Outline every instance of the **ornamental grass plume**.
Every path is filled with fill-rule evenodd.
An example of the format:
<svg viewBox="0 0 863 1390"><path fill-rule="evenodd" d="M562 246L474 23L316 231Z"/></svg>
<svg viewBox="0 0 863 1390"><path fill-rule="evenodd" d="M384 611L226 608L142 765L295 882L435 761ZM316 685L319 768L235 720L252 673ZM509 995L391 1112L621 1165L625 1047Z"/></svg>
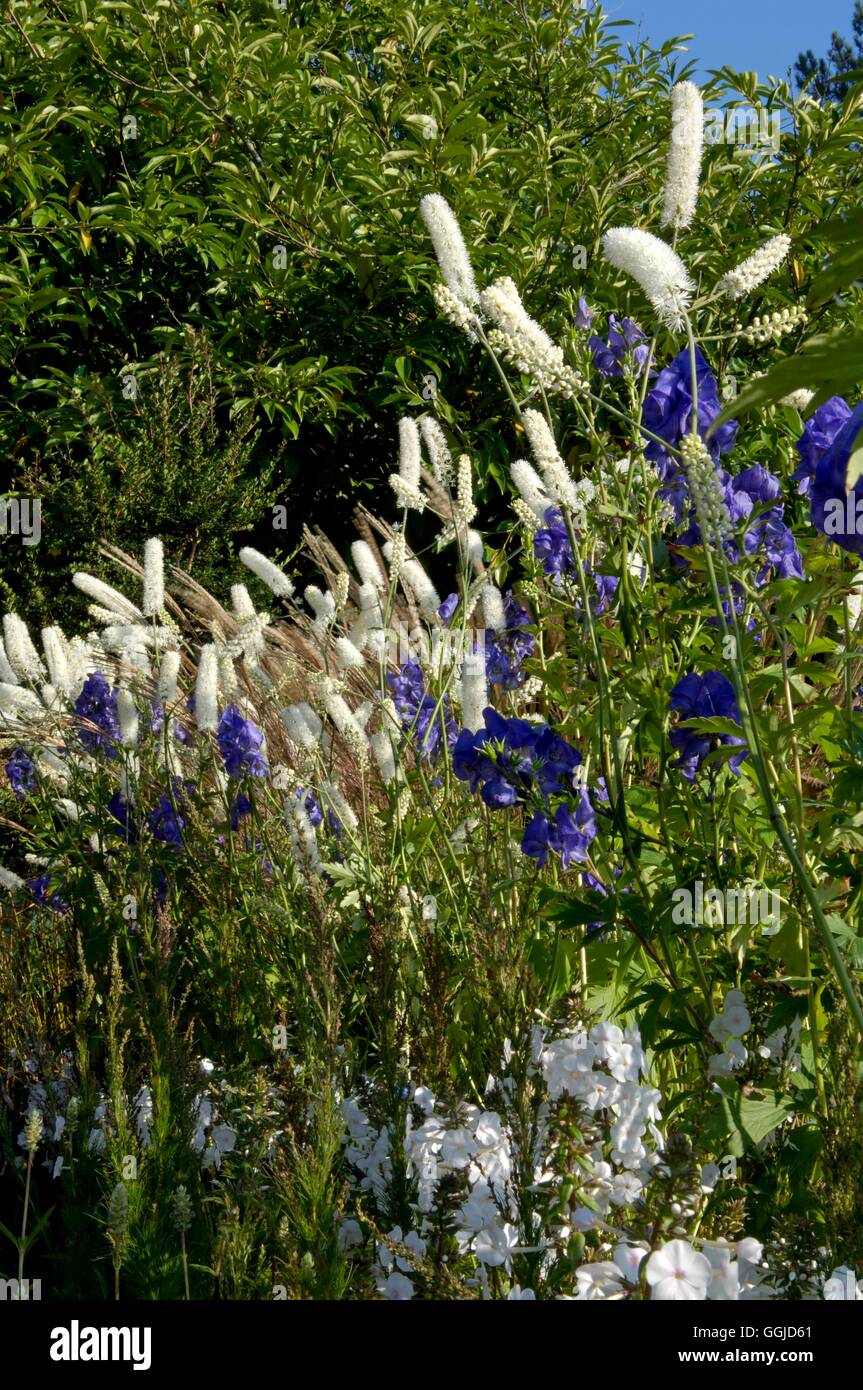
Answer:
<svg viewBox="0 0 863 1390"><path fill-rule="evenodd" d="M672 127L664 194L662 225L678 230L688 227L691 223L696 209L703 147L703 102L699 88L689 80L676 84L672 90Z"/></svg>
<svg viewBox="0 0 863 1390"><path fill-rule="evenodd" d="M782 233L767 241L750 256L721 278L716 285L716 292L725 294L733 300L737 300L749 293L767 279L785 260L790 250L791 240L787 234Z"/></svg>
<svg viewBox="0 0 863 1390"><path fill-rule="evenodd" d="M682 330L694 288L694 284L682 260L666 242L648 232L633 228L614 228L605 233L602 241L604 255L610 264L630 275L636 280L653 306L661 322L674 331Z"/></svg>

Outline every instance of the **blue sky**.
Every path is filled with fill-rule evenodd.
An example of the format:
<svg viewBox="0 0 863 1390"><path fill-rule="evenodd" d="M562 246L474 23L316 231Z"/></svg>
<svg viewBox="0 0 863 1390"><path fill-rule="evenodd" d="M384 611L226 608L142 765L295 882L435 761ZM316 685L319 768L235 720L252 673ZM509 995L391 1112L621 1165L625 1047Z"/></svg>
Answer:
<svg viewBox="0 0 863 1390"><path fill-rule="evenodd" d="M826 55L833 29L850 41L853 0L643 0L641 0L604 0L604 8L611 19L629 19L641 25L641 36L657 42L679 34L695 33L687 48L698 61L698 76L703 77L708 69L728 65L741 70L755 70L761 79L770 74L783 78L800 50L811 48L818 57Z"/></svg>

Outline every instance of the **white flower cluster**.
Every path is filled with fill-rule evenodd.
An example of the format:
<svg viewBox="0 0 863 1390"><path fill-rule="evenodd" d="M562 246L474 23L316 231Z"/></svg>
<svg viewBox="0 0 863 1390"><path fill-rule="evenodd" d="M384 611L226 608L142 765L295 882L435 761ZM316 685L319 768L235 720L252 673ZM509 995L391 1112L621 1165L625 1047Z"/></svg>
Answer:
<svg viewBox="0 0 863 1390"><path fill-rule="evenodd" d="M782 233L770 239L749 257L721 278L716 287L717 292L726 294L729 298L736 300L741 298L766 280L782 263L790 252L791 240L787 234Z"/></svg>
<svg viewBox="0 0 863 1390"><path fill-rule="evenodd" d="M708 1074L714 1077L729 1076L744 1065L748 1058L748 1051L741 1040L751 1028L751 1019L743 992L733 988L726 995L722 1009L712 1020L709 1026L709 1033L724 1050L708 1059Z"/></svg>
<svg viewBox="0 0 863 1390"><path fill-rule="evenodd" d="M686 478L704 544L721 545L730 533L732 528L724 493L716 467L706 446L698 435L687 434L681 442L680 451L686 471Z"/></svg>
<svg viewBox="0 0 863 1390"><path fill-rule="evenodd" d="M588 389L588 383L565 364L562 349L555 345L543 329L524 309L517 287L511 278L502 276L480 294L480 305L496 327L489 333L489 344L524 374L528 375L548 392L561 394L568 399Z"/></svg>
<svg viewBox="0 0 863 1390"><path fill-rule="evenodd" d="M783 336L792 332L806 321L808 317L805 307L801 304L785 308L763 316L755 316L750 325L742 331L742 336L750 343L760 345L779 340Z"/></svg>
<svg viewBox="0 0 863 1390"><path fill-rule="evenodd" d="M665 186L662 225L678 229L688 228L694 216L698 193L703 143L703 102L699 88L689 80L675 85L672 91L672 127Z"/></svg>
<svg viewBox="0 0 863 1390"><path fill-rule="evenodd" d="M633 228L613 228L603 235L603 253L610 264L622 270L636 280L651 303L660 320L675 332L683 327L694 287L691 276L677 253L666 243L649 232Z"/></svg>

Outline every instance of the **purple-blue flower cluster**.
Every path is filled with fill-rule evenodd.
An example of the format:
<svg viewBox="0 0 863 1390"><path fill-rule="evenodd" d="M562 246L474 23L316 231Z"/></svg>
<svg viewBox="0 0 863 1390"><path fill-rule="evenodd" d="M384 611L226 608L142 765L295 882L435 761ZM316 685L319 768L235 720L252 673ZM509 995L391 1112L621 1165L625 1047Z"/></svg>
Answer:
<svg viewBox="0 0 863 1390"><path fill-rule="evenodd" d="M92 672L87 677L79 694L74 703L74 709L79 718L96 728L84 727L78 728L78 736L85 749L92 754L103 750L109 758L117 756L117 744L119 740L119 723L117 710L118 690L113 688L101 672Z"/></svg>
<svg viewBox="0 0 863 1390"><path fill-rule="evenodd" d="M217 733L217 740L227 773L232 777L250 776L255 777L267 777L269 770L266 759L261 751L264 740L263 732L254 722L244 717L236 705L230 705L224 712L220 720Z"/></svg>
<svg viewBox="0 0 863 1390"><path fill-rule="evenodd" d="M682 471L663 446L678 447L682 439L692 431L692 374L688 349L683 349L659 375L645 401L642 418L643 426L659 439L646 438L645 455L656 463L660 477L667 483L681 476ZM697 398L697 428L702 440L721 410L717 384L709 365L697 346L695 350ZM732 448L738 428L737 421L726 422L705 441L715 462Z"/></svg>
<svg viewBox="0 0 863 1390"><path fill-rule="evenodd" d="M742 724L733 685L723 673L710 670L703 675L691 672L676 683L670 694L670 707L685 720L706 719L720 717ZM747 756L744 739L731 734L703 734L695 728L678 726L671 732L671 744L680 753L676 763L687 780L694 781L701 763L706 756L720 744L743 746L743 751L734 755L728 760L730 769L737 775L742 761Z"/></svg>
<svg viewBox="0 0 863 1390"><path fill-rule="evenodd" d="M829 539L837 543L841 548L863 557L863 477L849 478L848 468L851 457L859 443L863 420L863 401L848 416L816 464L810 492L813 525Z"/></svg>
<svg viewBox="0 0 863 1390"><path fill-rule="evenodd" d="M848 421L852 413L851 408L843 398L834 396L816 410L806 422L803 432L796 445L800 463L792 477L798 484L798 493L805 496L810 494L818 463L831 446L839 433Z"/></svg>
<svg viewBox="0 0 863 1390"><path fill-rule="evenodd" d="M724 469L717 467L717 475L723 488L725 502L732 524L736 529L745 524L742 554L749 557L762 556L764 562L754 581L760 586L774 573L780 579L803 578L802 560L793 533L785 522L780 481L761 465L756 464L733 477ZM676 540L676 545L686 547L701 544L700 528L691 507L688 527ZM736 563L741 559L741 547L734 538L725 543L729 560ZM757 508L760 514L750 524L746 524Z"/></svg>
<svg viewBox="0 0 863 1390"><path fill-rule="evenodd" d="M27 881L26 885L34 901L39 905L48 907L55 911L64 912L69 911L69 905L62 897L59 890L53 889L53 881L50 875L44 875Z"/></svg>
<svg viewBox="0 0 863 1390"><path fill-rule="evenodd" d="M545 527L537 530L534 535L534 554L542 564L546 575L559 587L565 579L573 582L576 578L576 570L568 533L561 514L556 508L548 508L545 513ZM599 615L607 610L619 584L617 577L599 575L593 576L597 596L590 601L594 615ZM585 563L585 574L591 575L590 562Z"/></svg>
<svg viewBox="0 0 863 1390"><path fill-rule="evenodd" d="M602 376L609 378L622 377L628 369L640 374L648 360L650 351L645 334L635 322L626 316L619 323L613 312L609 317L607 342L595 335L588 339L595 366Z"/></svg>
<svg viewBox="0 0 863 1390"><path fill-rule="evenodd" d="M580 753L547 726L516 718L506 718L488 706L484 712L484 727L475 733L468 730L460 732L453 754L453 769L458 779L469 782L472 792L479 791L484 803L494 810L518 805L534 812L523 834L522 852L543 865L551 850L560 854L564 867L585 861L597 829L589 792L575 787L572 775L581 763Z"/></svg>
<svg viewBox="0 0 863 1390"><path fill-rule="evenodd" d="M12 789L18 799L22 800L27 793L35 789L37 785L35 764L22 748L16 746L7 762L5 770Z"/></svg>
<svg viewBox="0 0 863 1390"><path fill-rule="evenodd" d="M435 761L445 743L448 748L454 747L458 733L457 725L451 711L449 697L445 696L439 706L434 697L426 691L424 674L418 663L410 661L403 664L397 673L389 673L387 679L396 709L403 727L412 739L420 757L427 761Z"/></svg>
<svg viewBox="0 0 863 1390"><path fill-rule="evenodd" d="M526 674L522 669L522 663L534 653L536 640L532 632L525 630L531 627L532 621L529 611L515 599L510 590L504 597L504 612L506 624L502 631L485 630L486 677L489 683L510 690L518 688L524 681Z"/></svg>

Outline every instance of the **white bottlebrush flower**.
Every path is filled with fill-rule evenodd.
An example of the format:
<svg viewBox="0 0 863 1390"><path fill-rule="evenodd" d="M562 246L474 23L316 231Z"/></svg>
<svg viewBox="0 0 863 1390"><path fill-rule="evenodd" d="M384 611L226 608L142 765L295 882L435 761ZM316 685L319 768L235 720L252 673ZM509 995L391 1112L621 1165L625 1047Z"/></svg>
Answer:
<svg viewBox="0 0 863 1390"><path fill-rule="evenodd" d="M553 506L553 500L545 489L539 476L527 460L520 459L513 462L510 468L511 478L522 499L538 521L544 521L546 511Z"/></svg>
<svg viewBox="0 0 863 1390"><path fill-rule="evenodd" d="M130 693L122 688L118 693L117 700L117 713L121 743L125 748L133 748L137 745L138 737L138 715L134 700Z"/></svg>
<svg viewBox="0 0 863 1390"><path fill-rule="evenodd" d="M463 236L456 217L446 200L440 194L430 194L423 197L420 203L420 214L430 236L445 286L466 306L473 306L479 303L479 293Z"/></svg>
<svg viewBox="0 0 863 1390"><path fill-rule="evenodd" d="M484 725L484 711L488 703L488 693L484 651L469 653L464 662L460 684L460 701L463 727L476 733Z"/></svg>
<svg viewBox="0 0 863 1390"><path fill-rule="evenodd" d="M696 209L703 145L703 102L699 88L689 80L676 84L672 90L672 127L665 186L662 225L678 229L687 228L691 223Z"/></svg>
<svg viewBox="0 0 863 1390"><path fill-rule="evenodd" d="M779 404L796 410L802 414L808 407L814 397L814 392L805 388L801 388L792 392L788 395L780 399Z"/></svg>
<svg viewBox="0 0 863 1390"><path fill-rule="evenodd" d="M442 428L433 416L427 414L420 417L418 422L423 442L432 466L432 472L437 482L445 487L451 486L453 479L453 466L451 454Z"/></svg>
<svg viewBox="0 0 863 1390"><path fill-rule="evenodd" d="M562 351L524 308L517 287L510 277L502 277L483 290L480 297L482 307L495 326L489 336L490 345L500 352L521 371L530 375L547 390L560 393L569 398L587 386L565 363Z"/></svg>
<svg viewBox="0 0 863 1390"><path fill-rule="evenodd" d="M324 592L316 586L310 585L304 591L304 598L315 615L314 626L319 635L323 636L336 614L336 605L334 595L328 590Z"/></svg>
<svg viewBox="0 0 863 1390"><path fill-rule="evenodd" d="M399 421L399 472L390 476L389 482L395 492L398 505L402 508L408 508L422 512L425 507L425 499L420 489L421 466L421 455L420 434L416 421L410 417L402 417Z"/></svg>
<svg viewBox="0 0 863 1390"><path fill-rule="evenodd" d="M360 669L366 664L362 653L347 636L342 636L337 638L334 644L339 670Z"/></svg>
<svg viewBox="0 0 863 1390"><path fill-rule="evenodd" d="M52 685L61 696L67 696L72 686L64 634L58 626L44 628L41 635L44 655Z"/></svg>
<svg viewBox="0 0 863 1390"><path fill-rule="evenodd" d="M579 501L575 486L557 449L552 433L544 416L536 410L525 410L522 415L522 422L545 487L555 503L571 508L578 508Z"/></svg>
<svg viewBox="0 0 863 1390"><path fill-rule="evenodd" d="M322 683L325 706L329 716L343 738L353 746L368 748L368 739L343 697L336 689L333 682L328 677Z"/></svg>
<svg viewBox="0 0 863 1390"><path fill-rule="evenodd" d="M218 709L218 653L215 645L211 642L201 649L198 665L195 693L195 717L198 730L217 731L219 718Z"/></svg>
<svg viewBox="0 0 863 1390"><path fill-rule="evenodd" d="M299 747L314 748L320 739L323 726L319 718L305 701L289 706L282 710L282 718L292 742Z"/></svg>
<svg viewBox="0 0 863 1390"><path fill-rule="evenodd" d="M242 584L233 584L231 588L231 598L233 614L239 624L254 620L257 616L255 606L247 587Z"/></svg>
<svg viewBox="0 0 863 1390"><path fill-rule="evenodd" d="M456 499L453 514L454 523L459 530L466 529L475 516L477 509L473 497L471 460L467 454L461 454L458 459L457 470Z"/></svg>
<svg viewBox="0 0 863 1390"><path fill-rule="evenodd" d="M487 629L491 629L498 634L506 628L506 619L503 598L498 588L490 583L484 586L482 593L482 601L484 621Z"/></svg>
<svg viewBox="0 0 863 1390"><path fill-rule="evenodd" d="M636 228L613 228L603 235L603 252L609 263L628 274L637 281L662 322L674 331L681 330L694 288L694 284L682 260L668 244L650 233Z"/></svg>
<svg viewBox="0 0 863 1390"><path fill-rule="evenodd" d="M484 544L483 539L480 533L474 530L468 530L465 543L468 562L474 569L480 568L483 562L484 548Z"/></svg>
<svg viewBox="0 0 863 1390"><path fill-rule="evenodd" d="M164 554L162 541L158 538L150 538L145 542L143 565L143 592L142 607L145 618L157 616L164 607L165 600L164 585Z"/></svg>
<svg viewBox="0 0 863 1390"><path fill-rule="evenodd" d="M277 597L287 599L294 594L294 585L279 567L258 551L249 547L244 547L239 552L239 560L268 586Z"/></svg>
<svg viewBox="0 0 863 1390"><path fill-rule="evenodd" d="M402 580L406 582L415 596L418 605L422 612L428 616L435 616L441 604L441 600L434 586L420 563L415 559L411 559L404 562L401 573Z"/></svg>
<svg viewBox="0 0 863 1390"><path fill-rule="evenodd" d="M21 889L25 886L22 878L13 872L1 866L0 867L0 885L10 891L16 891Z"/></svg>
<svg viewBox="0 0 863 1390"><path fill-rule="evenodd" d="M372 751L380 771L383 782L387 785L394 780L396 775L395 756L392 738L388 732L381 731L371 736L370 740Z"/></svg>
<svg viewBox="0 0 863 1390"><path fill-rule="evenodd" d="M6 654L5 645L2 638L0 638L0 682L12 685L18 685L18 677L9 662Z"/></svg>
<svg viewBox="0 0 863 1390"><path fill-rule="evenodd" d="M140 623L144 615L138 607L110 585L85 572L76 572L71 579L73 584L96 603L123 619L127 623Z"/></svg>
<svg viewBox="0 0 863 1390"><path fill-rule="evenodd" d="M17 676L23 680L36 680L45 676L45 669L31 640L27 626L17 614L8 613L3 616L3 628L5 648L8 661Z"/></svg>
<svg viewBox="0 0 863 1390"><path fill-rule="evenodd" d="M403 530L398 530L392 540L385 543L382 548L382 552L389 566L389 578L391 583L397 583L406 557L406 542Z"/></svg>
<svg viewBox="0 0 863 1390"><path fill-rule="evenodd" d="M351 546L351 555L362 584L372 586L376 589L384 589L386 580L385 576L371 546L365 540L355 540Z"/></svg>
<svg viewBox="0 0 863 1390"><path fill-rule="evenodd" d="M322 781L320 785L320 798L325 807L331 810L346 829L350 832L355 832L359 826L358 818L336 784L330 781Z"/></svg>
<svg viewBox="0 0 863 1390"><path fill-rule="evenodd" d="M180 651L170 650L164 653L160 665L157 688L159 701L166 707L172 706L177 696L177 683L181 660Z"/></svg>
<svg viewBox="0 0 863 1390"><path fill-rule="evenodd" d="M790 250L791 240L787 234L782 233L772 238L762 245L759 249L720 279L715 289L736 301L754 289L768 278L786 258Z"/></svg>

